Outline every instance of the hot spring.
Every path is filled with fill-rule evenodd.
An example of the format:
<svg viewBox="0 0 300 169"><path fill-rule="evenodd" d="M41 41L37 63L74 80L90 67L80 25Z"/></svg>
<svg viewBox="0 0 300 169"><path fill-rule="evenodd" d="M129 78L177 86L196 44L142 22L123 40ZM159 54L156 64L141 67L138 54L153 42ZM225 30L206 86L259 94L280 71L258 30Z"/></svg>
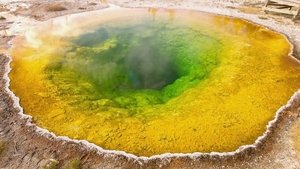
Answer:
<svg viewBox="0 0 300 169"><path fill-rule="evenodd" d="M126 9L118 8L61 17L45 22L27 32L24 36L16 39L11 55L10 89L20 98L20 103L26 114L30 114L37 125L55 133L77 139L87 140L109 150L120 150L140 156L148 156L165 153L218 152L234 151L242 145L251 144L266 131L266 124L274 118L276 111L289 100L291 96L300 86L300 65L288 55L291 47L285 37L266 28L235 18L182 10L151 9Z"/></svg>

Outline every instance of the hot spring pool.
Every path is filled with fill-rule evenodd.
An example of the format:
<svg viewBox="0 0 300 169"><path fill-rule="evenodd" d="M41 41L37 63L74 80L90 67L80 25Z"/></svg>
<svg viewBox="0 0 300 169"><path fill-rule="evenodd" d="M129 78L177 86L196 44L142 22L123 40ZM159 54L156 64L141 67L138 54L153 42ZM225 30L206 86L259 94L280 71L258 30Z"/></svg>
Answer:
<svg viewBox="0 0 300 169"><path fill-rule="evenodd" d="M288 101L291 96L300 86L300 65L288 55L291 46L284 37L265 28L239 19L190 11L154 9L124 9L110 9L62 17L45 22L31 30L14 42L14 48L11 53L12 59L10 77L10 88L20 99L20 103L26 113L32 115L35 123L57 134L90 141L106 149L124 151L140 156L148 156L170 152L182 153L199 152L218 152L233 151L244 144L251 144L265 132L268 121L274 118L275 112Z"/></svg>

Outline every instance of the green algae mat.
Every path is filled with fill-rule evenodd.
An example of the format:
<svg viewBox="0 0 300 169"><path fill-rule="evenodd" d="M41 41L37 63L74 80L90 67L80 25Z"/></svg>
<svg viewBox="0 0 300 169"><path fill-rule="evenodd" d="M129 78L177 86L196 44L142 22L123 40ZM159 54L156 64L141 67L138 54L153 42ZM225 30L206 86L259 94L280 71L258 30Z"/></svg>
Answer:
<svg viewBox="0 0 300 169"><path fill-rule="evenodd" d="M285 37L262 27L239 19L189 11L158 9L108 9L100 11L62 17L48 21L27 32L24 37L18 38L11 53L12 59L10 77L10 88L20 99L20 103L26 114L33 116L34 123L57 134L76 139L83 139L110 150L120 150L140 156L149 156L163 153L220 152L234 151L242 145L251 144L265 132L268 121L274 118L275 112L288 101L291 96L300 86L300 68L298 63L288 55L291 47Z"/></svg>

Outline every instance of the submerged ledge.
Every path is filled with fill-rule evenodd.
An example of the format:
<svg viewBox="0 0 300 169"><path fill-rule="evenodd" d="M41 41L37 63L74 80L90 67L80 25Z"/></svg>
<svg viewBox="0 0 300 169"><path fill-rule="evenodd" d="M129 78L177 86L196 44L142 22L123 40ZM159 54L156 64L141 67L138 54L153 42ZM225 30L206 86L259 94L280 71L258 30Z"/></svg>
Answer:
<svg viewBox="0 0 300 169"><path fill-rule="evenodd" d="M57 136L45 129L43 129L35 125L32 120L32 117L23 113L23 110L19 103L19 98L15 96L13 92L10 91L9 87L10 79L7 77L11 69L9 65L10 65L11 59L8 55L5 56L9 59L5 59L2 68L1 72L4 71L3 77L1 77L5 79L5 86L3 87L5 90L5 94L8 94L13 101L13 106L17 111L13 112L18 114L21 120L25 120L26 124L26 127L30 128L32 131L37 133L51 140L53 139L59 141L63 144L66 142L71 142L77 144L83 148L89 151L96 151L100 155L118 156L122 156L133 159L138 161L139 165L142 166L148 161L160 159L166 159L180 157L187 157L193 159L201 158L202 159L223 159L227 157L240 157L252 153L257 150L264 146L264 144L268 144L268 141L276 131L283 120L288 115L283 112L294 110L299 106L300 94L300 90L295 93L294 94L287 103L278 110L273 120L269 121L267 128L263 135L257 138L254 144L240 146L237 150L230 152L219 152L203 153L199 152L189 153L168 153L146 157L140 157L121 151L107 150L103 149L99 146L84 140L79 140L71 139L67 137L63 136ZM281 33L287 38L290 43L291 48L290 52L290 56L296 59L293 55L294 51L294 45L290 41L286 34ZM238 18L246 20L255 24L262 24L257 22L252 18L245 18L243 17L237 17ZM225 15L218 12L214 13L213 11L201 11L204 12L210 12L214 14ZM232 16L236 17L235 14L227 15L228 16ZM264 26L266 27L270 29L270 27Z"/></svg>

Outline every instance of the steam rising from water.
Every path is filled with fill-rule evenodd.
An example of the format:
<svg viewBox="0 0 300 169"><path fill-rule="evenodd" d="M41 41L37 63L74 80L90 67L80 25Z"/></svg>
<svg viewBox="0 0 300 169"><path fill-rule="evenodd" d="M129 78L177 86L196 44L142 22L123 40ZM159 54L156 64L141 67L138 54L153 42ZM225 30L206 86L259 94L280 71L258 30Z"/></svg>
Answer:
<svg viewBox="0 0 300 169"><path fill-rule="evenodd" d="M32 38L19 41L12 53L13 59L10 77L12 90L20 99L21 105L28 114L32 115L37 124L60 135L66 135L72 138L85 139L107 149L121 150L139 155L147 156L169 152L216 152L232 151L242 145L251 144L265 131L266 124L273 118L275 113L300 86L300 73L299 64L287 56L290 49L289 44L284 37L267 29L236 19L187 11L175 11L135 9L114 9L77 15L73 17L63 18L46 23L27 36Z"/></svg>
<svg viewBox="0 0 300 169"><path fill-rule="evenodd" d="M97 99L112 99L117 107L122 107L133 108L137 106L160 104L164 103L170 99L179 95L185 90L194 86L201 80L203 80L218 62L217 55L220 49L216 49L217 46L221 47L218 41L208 36L204 36L198 30L191 30L187 27L175 24L167 24L167 21L158 21L146 20L142 22L134 25L110 25L102 26L98 29L70 40L74 43L69 44L70 50L55 59L52 64L48 65L45 72L50 80L54 83L58 81L68 81L70 78L70 74L63 74L56 76L62 72L70 72L74 79L85 79L96 88ZM191 38L198 42L189 45L187 41ZM207 51L212 49L216 51L207 57ZM203 45L204 43L213 45ZM96 95L91 93L87 95ZM199 37L191 37L195 35ZM64 87L59 85L57 87Z"/></svg>

